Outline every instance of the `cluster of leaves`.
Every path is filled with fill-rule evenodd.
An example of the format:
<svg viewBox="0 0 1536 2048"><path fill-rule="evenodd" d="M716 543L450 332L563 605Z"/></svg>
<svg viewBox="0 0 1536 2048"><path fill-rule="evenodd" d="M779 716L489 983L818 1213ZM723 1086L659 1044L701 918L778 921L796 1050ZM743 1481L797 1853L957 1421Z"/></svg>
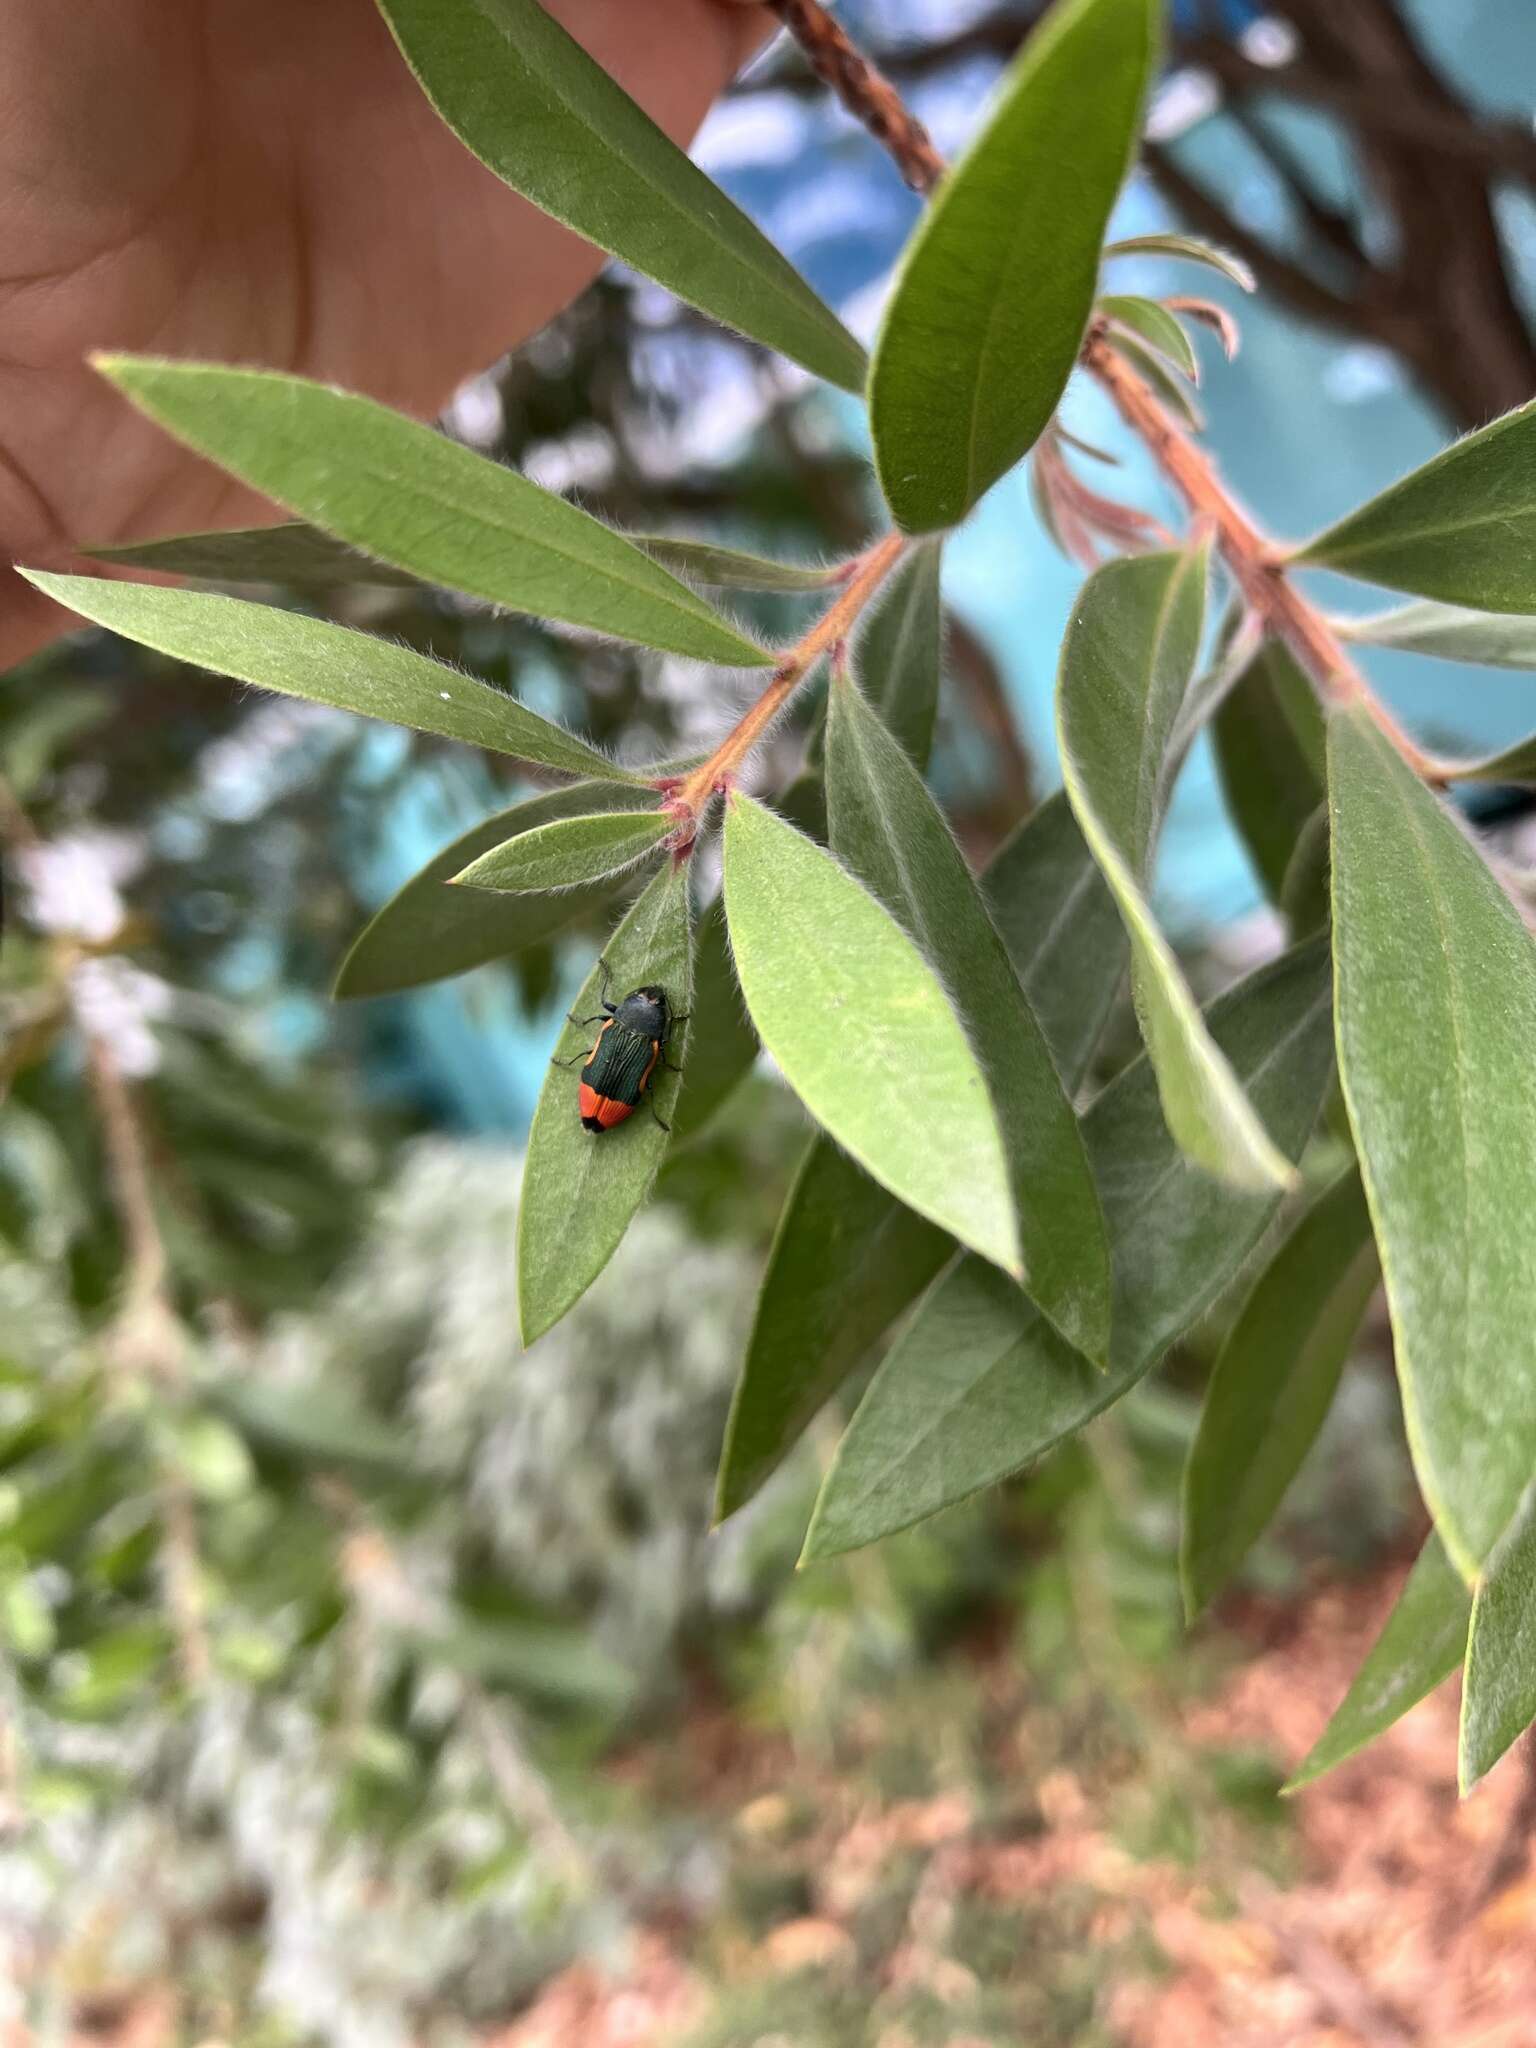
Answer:
<svg viewBox="0 0 1536 2048"><path fill-rule="evenodd" d="M1048 431L1087 334L1188 418L1189 334L1168 305L1098 293L1106 223L1132 158L1157 43L1156 0L1059 0L1005 78L990 117L914 232L871 360L782 258L533 0L379 0L403 52L444 119L490 167L536 203L701 310L867 400L878 477L897 532L840 571L760 563L707 543L648 544L369 401L268 372L115 357L100 367L150 417L305 522L276 536L318 576L367 578L371 563L520 612L721 668L773 671L782 694L825 652L839 655L804 777L770 804L735 786L740 751L634 770L461 671L340 625L207 592L53 575L33 580L88 619L219 673L502 752L567 780L449 847L378 914L340 971L343 996L397 988L514 952L656 868L620 918L575 1008L591 1014L607 985L661 984L680 1023L644 1114L596 1141L577 1123L572 1075L553 1063L531 1134L520 1226L520 1316L529 1343L564 1316L608 1261L663 1162L724 1100L763 1045L818 1127L779 1224L726 1437L718 1503L738 1509L894 1319L923 1296L864 1394L825 1481L806 1547L817 1558L871 1542L1032 1463L1125 1395L1224 1291L1251 1289L1215 1375L1186 1490L1187 1593L1193 1609L1217 1591L1277 1503L1321 1420L1381 1262L1416 1468L1436 1529L1397 1619L1323 1745L1329 1758L1365 1740L1467 1647L1463 1780L1475 1782L1536 1712L1530 1629L1536 1446L1529 1326L1536 1262L1521 1222L1536 1144L1536 949L1509 890L1347 677L1300 674L1257 619L1206 657L1214 567L1203 539L1103 562L1084 586L1062 651L1057 708L1066 785L973 877L923 779L937 688L941 539ZM1322 565L1419 600L1356 631L1386 644L1536 663L1536 405L1471 436L1263 574ZM1189 743L1213 717L1234 814L1292 927L1292 949L1202 1011L1150 906L1158 826ZM840 585L821 635L772 653L700 593L703 587L813 588ZM259 573L274 537L198 537L118 554L190 573ZM1127 963L1145 1051L1086 1105L1080 1099L1104 1018ZM695 922L692 852L724 788L723 893ZM1354 1159L1341 1176L1312 1143L1338 1071ZM1437 781L1520 777L1536 755L1531 741L1490 761L1430 763ZM1056 505L1114 539L1102 499L1061 490ZM589 1045L573 1022L553 1051L568 1062ZM852 616L895 563L860 633ZM1220 264L1216 253L1169 240L1164 251Z"/></svg>

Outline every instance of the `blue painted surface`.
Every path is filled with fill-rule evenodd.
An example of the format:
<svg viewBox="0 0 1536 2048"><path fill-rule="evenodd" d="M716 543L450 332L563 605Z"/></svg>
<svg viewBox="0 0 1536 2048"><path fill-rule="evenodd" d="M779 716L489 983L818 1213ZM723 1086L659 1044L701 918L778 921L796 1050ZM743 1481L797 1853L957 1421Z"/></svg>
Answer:
<svg viewBox="0 0 1536 2048"><path fill-rule="evenodd" d="M1440 447L1448 435L1380 351L1340 343L1187 268L1123 263L1116 281L1128 289L1197 289L1224 299L1242 319L1245 349L1234 367L1207 348L1209 440L1227 476L1272 532L1298 536L1317 529ZM722 109L703 136L702 159L831 300L865 314L917 211L881 152L837 109L780 94ZM1021 474L1000 482L947 552L948 595L994 653L1045 781L1056 774L1051 705L1056 653L1079 577L1038 529ZM445 1120L493 1129L523 1129L542 1079L551 1024L522 1019L504 979L491 971L402 999L397 1013L414 1065ZM1259 902L1256 881L1223 816L1208 751L1199 748L1185 770L1165 835L1161 872L1162 914L1185 934L1240 916ZM1499 745L1536 726L1536 678L1374 653L1366 663L1408 722L1475 745ZM1471 92L1527 120L1536 91L1536 8L1527 0L1419 0L1419 25L1428 43ZM494 806L488 784L438 768L402 807L368 881L381 898L451 836ZM1181 144L1188 161L1256 225L1272 224L1278 200L1269 174L1220 121L1208 121ZM976 122L995 69L970 62L922 91L918 106L942 147L953 153ZM1065 417L1089 439L1115 447L1138 500L1156 506L1160 486L1095 389L1073 388ZM1343 187L1350 175L1325 122L1295 119L1292 141ZM1131 234L1168 224L1155 192L1139 181L1125 193L1115 231ZM1536 209L1511 198L1507 216L1536 287ZM902 0L906 18L929 25L962 22L969 10L955 0ZM1382 597L1329 578L1325 594L1341 608L1371 609ZM850 438L862 431L858 406L840 407ZM1234 19L1254 14L1247 0L1231 0ZM1425 289L1433 289L1433 252L1427 253ZM878 0L885 22L896 0ZM585 963L571 961L573 987Z"/></svg>

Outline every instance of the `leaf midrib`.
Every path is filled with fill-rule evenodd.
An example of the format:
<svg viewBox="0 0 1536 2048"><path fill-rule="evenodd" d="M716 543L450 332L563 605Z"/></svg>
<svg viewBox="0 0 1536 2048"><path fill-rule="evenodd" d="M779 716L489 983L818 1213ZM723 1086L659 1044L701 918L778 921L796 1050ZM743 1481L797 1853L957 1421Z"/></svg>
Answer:
<svg viewBox="0 0 1536 2048"><path fill-rule="evenodd" d="M542 85L564 111L573 117L606 155L644 183L652 195L664 199L672 214L690 222L701 222L718 253L723 253L739 274L744 267L737 250L702 203L698 212L678 200L668 187L658 187L623 144L604 136L567 96L557 80L539 75L518 51L509 30L494 20L476 0L471 0L480 19L505 42L538 91ZM846 348L851 340L856 355L859 347L830 309L823 307L818 297L749 217L679 150L678 157L700 178L731 215L744 224L756 243L770 258L766 272L748 268L749 275L767 282L782 306L803 316L810 313L827 338ZM804 288L804 297L776 270L781 264ZM688 294L678 285L678 295L687 299ZM578 43L582 58L592 61ZM664 143L668 140L658 128L656 132Z"/></svg>
<svg viewBox="0 0 1536 2048"><path fill-rule="evenodd" d="M922 1431L908 1441L907 1448L887 1461L853 1499L854 1510L861 1509L900 1467L908 1462L914 1449L930 1440L939 1426L974 1397L978 1389L1005 1364L1008 1356L1023 1342L1023 1330L1005 1341L978 1374L940 1408L932 1410ZM1297 1038L1314 1025L1317 1014L1328 1006L1331 991L1325 990L1287 1031L1269 1047L1248 1076L1246 1086L1258 1083L1275 1061L1283 1057ZM1133 1377L1149 1369L1163 1347L1154 1346L1148 1354L1118 1368L1112 1364L1102 1377L1105 1388L1116 1387L1126 1375ZM1127 1229L1146 1211L1175 1172L1188 1169L1176 1155L1160 1173L1145 1197L1127 1219ZM1049 1336L1055 1334L1039 1308L1021 1292L1019 1302ZM1110 1228L1111 1255L1121 1236L1119 1228ZM1075 1350L1072 1355L1088 1370L1093 1368ZM970 1491L977 1491L990 1482L984 1481ZM1027 1452L1021 1463L1037 1453Z"/></svg>
<svg viewBox="0 0 1536 2048"><path fill-rule="evenodd" d="M554 493L547 492L514 469L465 452L478 472L481 466L498 480L491 489L503 489L509 483L514 502L525 492L532 494L529 502L557 506L562 514L591 527L618 544L623 569L572 552L558 540L523 530L494 513L444 497L435 482L399 477L379 468L376 459L364 452L348 462L348 471L386 492L412 496L456 522L473 521L488 533L545 552L565 567L600 575L631 594L647 598L693 621L734 637L757 654L763 653L716 611L661 566L614 531ZM273 377L264 372L225 371L214 367L199 373L220 380L238 380L237 388L249 392L271 388L283 393L297 393L303 403L318 394L324 403L342 406L350 418L381 418L390 432L417 426L355 393L333 393L299 378ZM447 587L459 588L515 610L521 606L493 591L474 591L462 583L449 583ZM632 550L642 566L664 581L661 587L633 570L624 551ZM373 554L375 546L337 535L349 545ZM225 461L223 454L205 444L201 450L217 463ZM286 436L279 445L292 457L296 444ZM278 422L258 419L257 430L262 433ZM299 511L293 499L279 492L280 501ZM423 429L425 443L434 444L440 438ZM392 551L388 559L398 563L398 554ZM178 382L187 372L174 370ZM309 451L300 448L299 458L304 460Z"/></svg>

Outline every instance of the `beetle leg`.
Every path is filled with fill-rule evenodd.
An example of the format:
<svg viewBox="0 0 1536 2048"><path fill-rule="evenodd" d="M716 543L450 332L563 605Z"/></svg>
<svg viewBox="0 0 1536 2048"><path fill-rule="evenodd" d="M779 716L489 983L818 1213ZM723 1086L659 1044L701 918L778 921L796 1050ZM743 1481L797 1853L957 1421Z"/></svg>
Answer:
<svg viewBox="0 0 1536 2048"><path fill-rule="evenodd" d="M649 1088L646 1092L646 1101L657 1124L667 1133L671 1133L671 1126L666 1120L662 1119L656 1110L651 1095Z"/></svg>
<svg viewBox="0 0 1536 2048"><path fill-rule="evenodd" d="M573 1013L568 1013L568 1022L579 1027L594 1023L599 1023L603 1021L605 1012L601 1012L589 1017L578 1017Z"/></svg>
<svg viewBox="0 0 1536 2048"><path fill-rule="evenodd" d="M590 1050L584 1050L568 1059L552 1058L551 1064L564 1068L570 1068L585 1063L591 1058Z"/></svg>
<svg viewBox="0 0 1536 2048"><path fill-rule="evenodd" d="M674 1065L663 1056L660 1063L667 1071L680 1075L685 1071L683 1067Z"/></svg>

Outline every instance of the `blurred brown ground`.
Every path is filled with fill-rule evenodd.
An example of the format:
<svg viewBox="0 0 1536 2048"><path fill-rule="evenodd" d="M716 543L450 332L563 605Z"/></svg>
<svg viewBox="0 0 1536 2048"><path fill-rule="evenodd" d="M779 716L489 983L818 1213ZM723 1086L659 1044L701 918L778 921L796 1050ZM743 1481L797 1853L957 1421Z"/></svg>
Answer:
<svg viewBox="0 0 1536 2048"><path fill-rule="evenodd" d="M858 1965L850 1924L882 1868L897 1856L920 1858L922 1870L901 1934L880 1963L877 1992L915 1983L958 2014L945 2048L991 2048L959 2016L977 1982L945 1948L945 1929L965 1903L1028 1905L1067 1891L1088 1900L1087 1940L1105 1955L1097 2037L1131 2048L1536 2048L1536 1875L1530 1863L1536 1780L1528 1752L1513 1754L1468 1802L1455 1797L1456 1693L1454 1680L1363 1755L1300 1795L1293 1808L1292 1881L1282 1889L1250 1870L1136 1857L1112 1836L1098 1795L1069 1769L1053 1768L1033 1787L1041 1825L1023 1838L980 1824L964 1794L887 1800L794 1773L794 1796L818 1816L795 1850L811 1877L809 1906L746 1939L728 1937L724 1974L741 1982L822 1971L851 1984ZM1176 1736L1198 1772L1202 1754L1260 1749L1287 1769L1310 1748L1383 1619L1403 1575L1397 1567L1286 1603L1238 1602L1222 1618L1244 1643L1248 1658L1216 1694L1183 1711ZM562 1971L516 2021L484 2037L483 2048L683 2048L693 2027L709 2021L723 1967L715 1935L712 1984L695 1965L700 1929L682 1913L639 1932L623 1974L606 1978L586 1963ZM691 1788L747 1852L783 1836L791 1760L780 1737L756 1736L725 1712L704 1711L678 1747ZM162 1988L79 2014L71 2048L170 2048L181 2041L174 1994ZM983 1680L1007 1712L1020 1676L998 1656ZM904 2028L870 2017L869 2048L916 2048ZM1127 1967L1137 1929L1155 1967ZM775 2048L800 2048L789 2033L769 2032ZM645 1771L644 1757L618 1763L620 1773Z"/></svg>
<svg viewBox="0 0 1536 2048"><path fill-rule="evenodd" d="M927 1840L930 1902L960 1891L1013 1899L1062 1883L1085 1883L1100 1897L1093 1933L1111 1946L1131 1919L1144 1917L1171 1971L1107 1985L1103 2016L1107 2033L1130 2048L1532 2048L1536 2041L1536 1874L1531 1870L1532 1772L1524 1754L1509 1757L1470 1800L1458 1802L1455 1783L1457 1688L1454 1679L1365 1753L1297 1797L1301 1881L1280 1892L1256 1876L1240 1883L1237 1917L1220 1909L1203 1869L1135 1860L1108 1838L1081 1784L1061 1771L1039 1788L1048 1831L1030 1842L992 1844L970 1837L964 1804L942 1799L867 1809L820 1844L816 1913L780 1925L763 1943L756 1965L766 1971L836 1967L852 1945L841 1923L862 1868L900 1841ZM1325 1589L1296 1607L1247 1603L1225 1617L1257 1652L1216 1696L1185 1714L1182 1732L1196 1748L1262 1747L1289 1769L1309 1750L1385 1617L1403 1576L1399 1568ZM494 2037L494 2048L672 2048L707 2008L708 1996L673 1944L657 1931L641 1941L629 1976L609 1983L583 1965L563 1973L518 2022ZM925 1968L920 1930L889 1962L892 1973ZM871 2034L871 2048L910 2048L900 2030ZM760 1791L742 1810L748 1825L774 1793ZM987 2048L957 2031L947 2048Z"/></svg>

